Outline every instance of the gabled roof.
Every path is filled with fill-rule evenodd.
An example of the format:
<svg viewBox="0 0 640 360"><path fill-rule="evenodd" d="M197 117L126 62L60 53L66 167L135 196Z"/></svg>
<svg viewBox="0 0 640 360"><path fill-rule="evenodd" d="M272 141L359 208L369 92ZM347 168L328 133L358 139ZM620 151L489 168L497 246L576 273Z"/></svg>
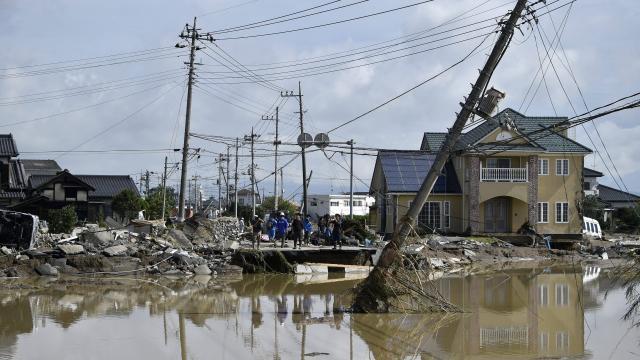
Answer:
<svg viewBox="0 0 640 360"><path fill-rule="evenodd" d="M0 134L0 157L17 157L19 154L14 140L11 134Z"/></svg>
<svg viewBox="0 0 640 360"><path fill-rule="evenodd" d="M583 177L603 177L604 175L603 173L592 169L587 168L583 168Z"/></svg>
<svg viewBox="0 0 640 360"><path fill-rule="evenodd" d="M469 149L499 127L501 123L512 122L515 126L515 130L521 134L528 140L530 144L513 144L509 143L497 145L487 144L476 146L480 150L503 151L510 150L533 151L564 153L591 153L590 149L560 134L550 130L544 130L544 128L566 121L567 117L532 117L526 116L512 109L507 108L481 124L467 132L462 134L454 149L458 151L463 151ZM430 132L424 134L421 149L433 152L439 151L447 133L438 133Z"/></svg>
<svg viewBox="0 0 640 360"><path fill-rule="evenodd" d="M640 196L636 195L623 191L607 186L600 184L598 186L599 199L603 201L608 203L613 202L636 202L640 201Z"/></svg>
<svg viewBox="0 0 640 360"><path fill-rule="evenodd" d="M40 189L46 186L58 181L62 181L66 183L74 183L91 191L95 190L95 188L81 179L77 176L72 174L66 169L54 175L38 175L32 176L29 180L30 184L33 189Z"/></svg>
<svg viewBox="0 0 640 360"><path fill-rule="evenodd" d="M26 159L21 159L20 161L22 164L27 178L33 175L55 175L62 170L61 168L55 160L48 160Z"/></svg>
<svg viewBox="0 0 640 360"><path fill-rule="evenodd" d="M109 198L113 197L126 189L132 190L134 193L139 194L138 190L132 178L127 175L73 175L66 173L90 187L89 197L96 198ZM32 175L29 180L31 187L35 189L40 187L50 182L60 175Z"/></svg>
<svg viewBox="0 0 640 360"><path fill-rule="evenodd" d="M385 183L387 192L403 192L414 193L418 191L424 180L435 159L435 154L424 151L390 150L378 151L376 166L381 168L382 173ZM461 193L461 189L453 165L448 161L444 170L444 175L439 176L434 186L432 193L440 193L457 194Z"/></svg>

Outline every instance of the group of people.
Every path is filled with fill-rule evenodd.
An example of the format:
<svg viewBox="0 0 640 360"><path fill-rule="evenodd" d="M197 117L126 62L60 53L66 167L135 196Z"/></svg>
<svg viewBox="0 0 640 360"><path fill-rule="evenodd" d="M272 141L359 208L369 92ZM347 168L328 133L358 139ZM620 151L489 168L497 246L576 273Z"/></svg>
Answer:
<svg viewBox="0 0 640 360"><path fill-rule="evenodd" d="M275 213L270 214L266 222L256 214L251 222L252 238L252 248L259 248L262 239L263 233L267 234L269 240L275 247L280 239L280 246L284 248L287 239L293 239L293 249L301 249L303 244L307 247L311 242L315 245L320 245L319 240L324 239L332 244L334 249L342 247L342 241L343 231L342 218L339 214L331 218L328 214L320 218L318 222L318 235L312 239L313 225L310 214L303 218L303 215L299 213L294 214L293 219L281 212L279 214Z"/></svg>

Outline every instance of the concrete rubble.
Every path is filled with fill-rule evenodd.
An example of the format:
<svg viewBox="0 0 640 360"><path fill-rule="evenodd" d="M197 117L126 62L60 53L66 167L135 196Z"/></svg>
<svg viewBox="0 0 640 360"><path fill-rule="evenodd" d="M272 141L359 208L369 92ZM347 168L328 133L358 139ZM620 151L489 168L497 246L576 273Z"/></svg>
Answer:
<svg viewBox="0 0 640 360"><path fill-rule="evenodd" d="M160 221L137 221L125 227L111 220L105 229L95 224L89 224L75 228L70 234L50 234L45 227L37 230L34 245L27 249L21 250L9 245L0 247L0 274L7 276L30 276L36 274L43 276L57 276L61 274L87 274L96 273L115 274L122 273L153 274L170 276L211 275L242 271L237 266L228 265L232 255L240 246L240 234L235 218L226 218L208 219L197 215L175 228L168 228Z"/></svg>

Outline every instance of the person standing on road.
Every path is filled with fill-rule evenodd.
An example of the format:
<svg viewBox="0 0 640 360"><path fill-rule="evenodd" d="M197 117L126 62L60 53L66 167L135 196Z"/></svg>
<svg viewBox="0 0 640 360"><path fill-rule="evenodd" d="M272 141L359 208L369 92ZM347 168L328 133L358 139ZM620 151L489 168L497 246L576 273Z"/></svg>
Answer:
<svg viewBox="0 0 640 360"><path fill-rule="evenodd" d="M277 238L281 239L281 248L284 248L285 243L286 239L287 231L289 227L289 223L282 212L281 213L276 225L277 229L276 239Z"/></svg>
<svg viewBox="0 0 640 360"><path fill-rule="evenodd" d="M296 249L296 247L302 248L302 241L304 234L304 225L301 219L301 218L300 214L295 214L294 221L293 219L292 226L292 235L294 243L294 245L293 249Z"/></svg>
<svg viewBox="0 0 640 360"><path fill-rule="evenodd" d="M277 221L277 217L275 213L272 213L269 218L267 225L267 229L269 238L269 241L274 243L275 246L276 233Z"/></svg>
<svg viewBox="0 0 640 360"><path fill-rule="evenodd" d="M304 244L308 246L310 242L311 235L313 231L313 226L311 222L311 215L307 215L305 219L303 224L304 226Z"/></svg>
<svg viewBox="0 0 640 360"><path fill-rule="evenodd" d="M259 249L261 240L262 232L263 219L262 219L257 215L255 215L253 220L252 223L253 234L252 235L252 248L256 248L256 241L257 243L257 249Z"/></svg>
<svg viewBox="0 0 640 360"><path fill-rule="evenodd" d="M341 215L337 214L336 214L334 219L330 222L333 226L332 232L331 233L331 237L333 245L333 249L337 249L336 248L337 245L341 250L342 244L342 235L343 231L342 226L342 222Z"/></svg>

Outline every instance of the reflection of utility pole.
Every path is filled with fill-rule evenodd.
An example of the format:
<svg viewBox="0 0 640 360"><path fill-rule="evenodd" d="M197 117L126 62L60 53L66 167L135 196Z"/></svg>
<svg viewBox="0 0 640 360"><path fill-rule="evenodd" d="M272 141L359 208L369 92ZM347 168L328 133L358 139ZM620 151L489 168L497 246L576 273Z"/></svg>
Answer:
<svg viewBox="0 0 640 360"><path fill-rule="evenodd" d="M187 358L186 336L186 334L184 316L180 311L179 313L179 334L180 342L181 354L181 358L182 360L186 360Z"/></svg>

